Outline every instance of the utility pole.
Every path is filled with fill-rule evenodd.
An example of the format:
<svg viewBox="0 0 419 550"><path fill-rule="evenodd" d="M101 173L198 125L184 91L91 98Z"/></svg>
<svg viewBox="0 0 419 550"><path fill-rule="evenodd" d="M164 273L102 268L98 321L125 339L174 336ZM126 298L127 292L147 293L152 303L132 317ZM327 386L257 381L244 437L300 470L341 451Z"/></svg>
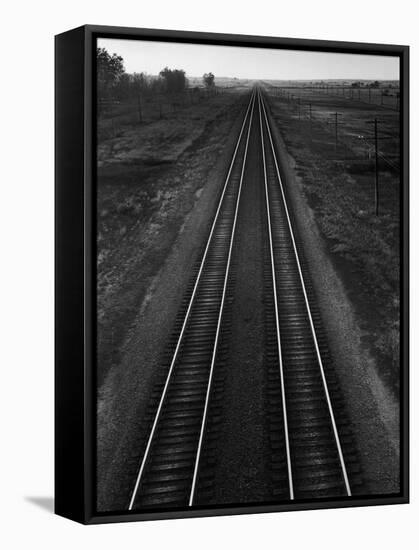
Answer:
<svg viewBox="0 0 419 550"><path fill-rule="evenodd" d="M334 121L335 129L335 150L337 153L338 147L338 127L339 123L338 120L338 116L341 116L337 111L334 116L335 116L335 123Z"/></svg>
<svg viewBox="0 0 419 550"><path fill-rule="evenodd" d="M375 206L374 210L377 217L379 214L379 160L378 137L378 122L377 118L373 118L375 119L365 122L368 124L374 124L374 139L375 161L375 188L374 192L375 200Z"/></svg>
<svg viewBox="0 0 419 550"><path fill-rule="evenodd" d="M371 103L371 87L369 87L369 103Z"/></svg>
<svg viewBox="0 0 419 550"><path fill-rule="evenodd" d="M379 197L378 176L378 172L379 168L378 161L378 133L377 118L375 118L374 121L374 132L375 154L375 215L378 216L379 212Z"/></svg>
<svg viewBox="0 0 419 550"><path fill-rule="evenodd" d="M298 116L300 122L301 119L301 99L302 98L298 97Z"/></svg>
<svg viewBox="0 0 419 550"><path fill-rule="evenodd" d="M335 149L337 152L338 146L338 114L336 111L335 116Z"/></svg>
<svg viewBox="0 0 419 550"><path fill-rule="evenodd" d="M310 140L312 140L312 105L310 102L309 107L309 115L310 133Z"/></svg>
<svg viewBox="0 0 419 550"><path fill-rule="evenodd" d="M341 113L335 112L334 115L334 121L332 122L327 123L329 124L333 124L335 128L334 127L335 133L335 152L337 152L338 148L338 128L339 124L338 117L343 115Z"/></svg>

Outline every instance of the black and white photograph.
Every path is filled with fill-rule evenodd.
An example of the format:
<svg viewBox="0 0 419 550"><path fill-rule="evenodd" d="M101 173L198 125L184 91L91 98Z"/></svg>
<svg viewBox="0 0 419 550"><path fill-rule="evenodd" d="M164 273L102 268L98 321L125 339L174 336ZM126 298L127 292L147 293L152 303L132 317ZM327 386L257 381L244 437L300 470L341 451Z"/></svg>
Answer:
<svg viewBox="0 0 419 550"><path fill-rule="evenodd" d="M97 513L125 513L276 504L295 504L401 495L401 366L402 165L400 57L395 55L306 50L302 48L252 47L98 36L95 46L95 239L96 247L95 492Z"/></svg>
<svg viewBox="0 0 419 550"><path fill-rule="evenodd" d="M418 511L419 401L416 396L419 349L419 262L418 169L419 41L415 3L405 0L392 5L375 0L339 3L334 0L231 2L73 0L71 4L23 0L3 5L2 128L2 281L1 512L0 548L8 550L134 550L297 549L346 550L416 548Z"/></svg>

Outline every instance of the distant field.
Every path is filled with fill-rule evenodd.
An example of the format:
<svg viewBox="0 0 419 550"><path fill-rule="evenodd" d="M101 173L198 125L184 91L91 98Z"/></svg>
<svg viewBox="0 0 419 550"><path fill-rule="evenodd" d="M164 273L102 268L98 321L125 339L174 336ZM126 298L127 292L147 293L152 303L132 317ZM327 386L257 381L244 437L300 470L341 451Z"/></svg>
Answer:
<svg viewBox="0 0 419 550"><path fill-rule="evenodd" d="M218 85L213 89L205 89L200 80L195 83L190 81L190 86L182 92L174 94L162 93L153 93L141 94L138 98L101 104L99 101L98 132L99 143L108 139L117 138L129 127L140 126L160 120L177 120L180 113L196 105L200 105L208 101L215 96L240 92L245 89L243 85Z"/></svg>
<svg viewBox="0 0 419 550"><path fill-rule="evenodd" d="M139 120L138 106L134 103L123 102L108 106L99 116L97 154L98 167L97 218L97 266L99 385L112 364L118 363L123 343L133 317L137 314L152 279L164 261L188 213L194 206L210 174L218 164L236 118L243 108L247 95L242 89L230 88L225 90L193 92L192 100L189 91L175 97L168 96L144 98L142 105L142 121Z"/></svg>
<svg viewBox="0 0 419 550"><path fill-rule="evenodd" d="M320 95L335 96L339 98L360 101L369 104L383 106L392 109L399 110L399 96L400 92L399 83L395 81L380 81L379 87L371 87L371 81L359 81L359 85L355 86L353 81L336 80L328 81L266 81L267 85L278 89L286 98L287 94L297 96L308 99L314 95Z"/></svg>
<svg viewBox="0 0 419 550"><path fill-rule="evenodd" d="M399 235L400 157L399 112L393 107L360 100L356 91L353 99L339 90L320 90L301 85L294 88L287 88L284 83L264 83L269 96L272 112L290 153L296 161L296 171L335 264L345 282L348 294L358 313L365 346L373 352L381 376L395 391L398 387L399 373ZM379 183L379 215L375 217L375 155L373 125L374 118L378 119ZM381 98L379 91L373 90L373 99ZM361 98L368 99L366 90L361 90Z"/></svg>
<svg viewBox="0 0 419 550"><path fill-rule="evenodd" d="M234 88L239 89L245 87L250 87L254 85L254 81L247 79L243 79L228 77L224 77L216 76L216 86L221 89L224 88ZM188 80L189 87L199 86L203 85L202 81L202 77L189 77Z"/></svg>

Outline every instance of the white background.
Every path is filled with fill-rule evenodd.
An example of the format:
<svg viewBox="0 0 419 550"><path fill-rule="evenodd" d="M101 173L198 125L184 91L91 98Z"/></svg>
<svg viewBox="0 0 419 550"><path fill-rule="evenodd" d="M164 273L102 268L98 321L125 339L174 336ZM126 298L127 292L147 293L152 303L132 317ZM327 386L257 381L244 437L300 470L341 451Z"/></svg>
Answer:
<svg viewBox="0 0 419 550"><path fill-rule="evenodd" d="M0 461L0 544L4 549L24 548L73 549L96 548L257 548L276 547L322 549L417 548L419 508L417 499L418 471L415 463L418 456L417 402L412 405L412 505L317 511L85 527L55 516L49 511L53 489L53 161L53 35L86 23L311 38L408 44L412 46L411 57L412 83L411 91L412 149L411 207L412 211L412 387L417 400L417 345L415 339L418 316L417 268L418 204L416 177L418 75L417 52L419 41L415 3L407 0L388 3L380 0L325 1L295 0L287 2L263 0L256 1L196 0L113 1L101 0L60 2L44 0L20 2L15 1L2 4L0 134L2 159L0 169L2 199L0 203L1 268L0 273L1 310Z"/></svg>

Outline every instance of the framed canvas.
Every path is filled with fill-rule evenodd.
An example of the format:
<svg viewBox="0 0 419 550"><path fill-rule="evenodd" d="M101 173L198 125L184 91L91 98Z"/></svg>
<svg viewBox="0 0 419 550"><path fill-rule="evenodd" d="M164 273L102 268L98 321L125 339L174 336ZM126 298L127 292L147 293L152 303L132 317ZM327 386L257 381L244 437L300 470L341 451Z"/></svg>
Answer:
<svg viewBox="0 0 419 550"><path fill-rule="evenodd" d="M56 36L56 513L83 523L92 523L402 503L408 502L408 203L409 47L128 28L84 26Z"/></svg>

